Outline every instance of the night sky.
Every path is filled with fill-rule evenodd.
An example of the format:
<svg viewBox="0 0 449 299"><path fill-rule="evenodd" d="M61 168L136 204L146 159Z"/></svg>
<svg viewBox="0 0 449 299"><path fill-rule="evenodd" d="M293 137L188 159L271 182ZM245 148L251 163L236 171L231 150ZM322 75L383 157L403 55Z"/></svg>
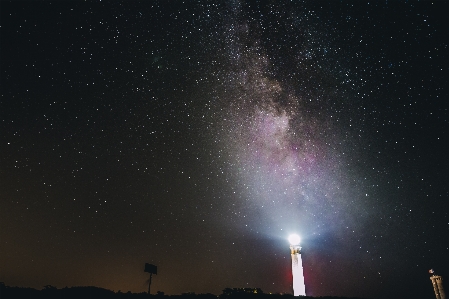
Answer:
<svg viewBox="0 0 449 299"><path fill-rule="evenodd" d="M307 296L356 296L376 298L401 297L435 298L428 272L431 267L449 283L449 32L446 2L442 1L169 1L31 1L1 1L0 192L0 280L7 285L40 288L47 284L58 287L91 285L124 292L146 292L149 275L143 271L145 261L158 266L158 276L153 276L152 290L173 294L188 292L220 294L225 287L257 287L266 292L292 293L290 251L287 236L296 232L302 237L304 272Z"/></svg>

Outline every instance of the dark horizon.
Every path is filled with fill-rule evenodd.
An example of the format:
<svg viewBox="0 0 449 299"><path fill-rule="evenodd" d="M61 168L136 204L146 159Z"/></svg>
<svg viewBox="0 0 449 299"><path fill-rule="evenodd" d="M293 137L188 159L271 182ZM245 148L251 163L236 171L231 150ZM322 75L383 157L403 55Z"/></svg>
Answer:
<svg viewBox="0 0 449 299"><path fill-rule="evenodd" d="M8 298L12 295L20 296L14 298L24 298L23 295L27 295L27 298L61 298L57 296L64 296L64 298L71 298L95 295L95 298L112 298L126 294L128 299L131 294L135 298L148 298L148 292L133 293L129 291L125 292L119 290L115 292L107 289L93 286L76 286L60 288L60 289L50 285L46 285L41 289L22 287L6 286L0 282L0 294ZM189 292L180 294L174 294L168 295L161 291L158 291L149 295L152 297L177 297L188 298L193 297L206 299L209 298L218 298L222 299L231 298L259 298L263 297L278 298L298 298L291 293L265 293L261 288L225 288L220 294L202 293ZM368 298L324 296L317 297L319 298L338 298L342 299L346 298L359 299L368 299ZM302 298L317 298L310 296L298 296Z"/></svg>
<svg viewBox="0 0 449 299"><path fill-rule="evenodd" d="M189 1L92 1L0 1L0 279L4 284L30 287L92 285L115 291L145 292L148 287L144 263L158 265L158 274L152 276L152 289L175 295L188 292L219 294L226 286L260 288L269 293L292 293L292 274L288 235L300 234L306 295L382 298L416 297L435 298L428 270L449 278L449 155L449 40L446 1L273 1L269 0Z"/></svg>

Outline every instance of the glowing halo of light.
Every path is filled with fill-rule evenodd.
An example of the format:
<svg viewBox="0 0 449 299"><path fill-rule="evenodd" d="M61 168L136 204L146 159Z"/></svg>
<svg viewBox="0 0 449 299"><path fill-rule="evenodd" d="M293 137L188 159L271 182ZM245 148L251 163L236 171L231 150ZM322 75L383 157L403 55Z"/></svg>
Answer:
<svg viewBox="0 0 449 299"><path fill-rule="evenodd" d="M300 243L300 239L299 235L295 234L291 234L288 238L289 243L292 245L299 245Z"/></svg>

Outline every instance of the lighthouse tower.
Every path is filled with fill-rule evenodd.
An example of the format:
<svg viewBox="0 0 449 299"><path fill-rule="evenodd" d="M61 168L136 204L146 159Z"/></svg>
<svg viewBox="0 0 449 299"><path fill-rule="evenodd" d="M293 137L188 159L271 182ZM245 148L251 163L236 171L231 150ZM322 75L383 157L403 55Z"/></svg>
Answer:
<svg viewBox="0 0 449 299"><path fill-rule="evenodd" d="M436 297L436 299L446 299L445 294L443 286L443 280L441 276L437 275L435 275L433 270L432 269L428 271L433 275L430 278L432 282L433 288L434 286L434 290Z"/></svg>
<svg viewBox="0 0 449 299"><path fill-rule="evenodd" d="M306 296L304 279L301 255L301 247L299 246L300 240L299 235L291 235L289 238L291 254L292 262L293 289L294 296Z"/></svg>

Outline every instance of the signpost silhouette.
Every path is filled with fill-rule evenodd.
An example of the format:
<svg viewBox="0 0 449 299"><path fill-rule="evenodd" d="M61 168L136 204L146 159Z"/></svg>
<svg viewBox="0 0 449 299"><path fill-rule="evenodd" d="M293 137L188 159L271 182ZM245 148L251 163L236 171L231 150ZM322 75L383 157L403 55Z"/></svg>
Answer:
<svg viewBox="0 0 449 299"><path fill-rule="evenodd" d="M150 273L149 286L148 291L148 295L150 295L150 289L152 277L152 274L156 274L157 276L157 266L151 264L145 263L145 267L144 272Z"/></svg>

